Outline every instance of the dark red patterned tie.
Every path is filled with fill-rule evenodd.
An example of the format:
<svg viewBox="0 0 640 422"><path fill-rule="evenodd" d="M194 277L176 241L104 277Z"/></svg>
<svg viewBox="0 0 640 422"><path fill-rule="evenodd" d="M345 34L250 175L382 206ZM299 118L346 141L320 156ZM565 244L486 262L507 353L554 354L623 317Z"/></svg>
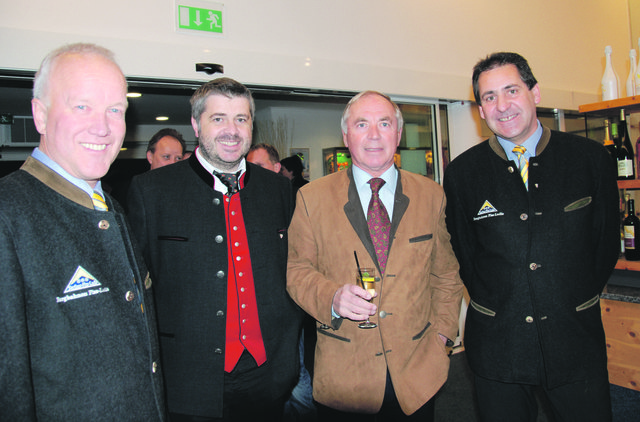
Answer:
<svg viewBox="0 0 640 422"><path fill-rule="evenodd" d="M384 273L386 267L389 243L390 225L390 220L386 209L379 196L379 190L386 182L380 178L372 178L369 182L372 192L372 196L368 207L367 220L371 238L373 242L375 249L381 273Z"/></svg>
<svg viewBox="0 0 640 422"><path fill-rule="evenodd" d="M238 182L238 177L240 172L236 173L220 173L214 171L214 175L218 177L220 180L228 189L227 196L231 196L236 193L239 189Z"/></svg>

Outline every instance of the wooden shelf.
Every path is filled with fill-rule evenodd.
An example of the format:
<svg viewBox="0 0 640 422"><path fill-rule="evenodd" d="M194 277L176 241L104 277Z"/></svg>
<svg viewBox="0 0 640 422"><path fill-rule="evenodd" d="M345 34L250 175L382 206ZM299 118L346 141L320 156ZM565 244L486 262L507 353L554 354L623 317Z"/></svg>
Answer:
<svg viewBox="0 0 640 422"><path fill-rule="evenodd" d="M627 189L631 190L636 189L640 189L640 179L633 179L631 180L618 180L618 185L619 189Z"/></svg>
<svg viewBox="0 0 640 422"><path fill-rule="evenodd" d="M620 98L615 100L605 101L595 103L580 105L579 110L580 113L586 113L595 116L603 116L603 117L615 115L614 113L623 108L625 109L625 114L640 111L640 95L636 95L636 96Z"/></svg>
<svg viewBox="0 0 640 422"><path fill-rule="evenodd" d="M628 261L624 258L620 258L617 262L615 268L615 269L622 270L636 271L640 271L640 261Z"/></svg>

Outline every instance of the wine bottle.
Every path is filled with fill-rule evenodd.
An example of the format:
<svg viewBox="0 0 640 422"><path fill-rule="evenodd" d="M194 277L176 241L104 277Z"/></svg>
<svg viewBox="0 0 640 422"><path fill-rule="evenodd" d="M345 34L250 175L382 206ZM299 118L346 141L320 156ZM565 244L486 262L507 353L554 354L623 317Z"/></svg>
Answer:
<svg viewBox="0 0 640 422"><path fill-rule="evenodd" d="M636 49L631 49L629 53L630 70L629 73L626 84L626 93L627 97L636 96L636 91L635 76L637 72L636 67L637 66L636 61Z"/></svg>
<svg viewBox="0 0 640 422"><path fill-rule="evenodd" d="M624 228L625 248L625 259L629 261L635 261L640 260L640 220L635 214L634 203L634 199L629 199L627 209L628 209L627 216L624 220L623 224Z"/></svg>
<svg viewBox="0 0 640 422"><path fill-rule="evenodd" d="M611 135L613 139L616 151L616 155L615 160L617 175L618 180L622 179L620 175L621 171L624 167L623 166L623 162L620 161L624 159L621 149L621 139L619 135L618 128L618 122L611 122ZM625 217L623 215L622 219ZM625 203L626 206L626 200Z"/></svg>
<svg viewBox="0 0 640 422"><path fill-rule="evenodd" d="M606 61L605 70L601 81L602 99L604 101L613 100L618 98L618 78L614 70L611 62L611 58L612 50L611 46L605 46L605 55Z"/></svg>
<svg viewBox="0 0 640 422"><path fill-rule="evenodd" d="M631 179L635 179L634 151L629 136L625 116L624 109L620 109L620 119L619 136L620 142L618 146L618 179L624 180Z"/></svg>

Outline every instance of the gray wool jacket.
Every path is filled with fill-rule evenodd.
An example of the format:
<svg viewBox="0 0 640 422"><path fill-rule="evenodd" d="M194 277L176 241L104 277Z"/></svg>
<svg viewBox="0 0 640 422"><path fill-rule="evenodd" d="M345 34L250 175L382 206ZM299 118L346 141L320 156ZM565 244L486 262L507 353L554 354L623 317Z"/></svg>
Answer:
<svg viewBox="0 0 640 422"><path fill-rule="evenodd" d="M162 378L150 280L145 266L133 243L121 208L107 196L108 212L95 211L88 195L35 159L29 157L21 169L0 180L0 415L0 421L161 421L165 419Z"/></svg>

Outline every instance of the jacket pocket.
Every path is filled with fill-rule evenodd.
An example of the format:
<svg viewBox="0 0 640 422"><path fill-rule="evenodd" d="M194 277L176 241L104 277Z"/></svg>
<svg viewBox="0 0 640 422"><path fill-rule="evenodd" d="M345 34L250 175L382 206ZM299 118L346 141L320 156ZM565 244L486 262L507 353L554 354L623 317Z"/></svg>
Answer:
<svg viewBox="0 0 640 422"><path fill-rule="evenodd" d="M582 198L564 207L564 212L569 212L577 210L585 207L592 203L592 198L593 197L589 196L588 197Z"/></svg>
<svg viewBox="0 0 640 422"><path fill-rule="evenodd" d="M412 337L412 340L417 340L421 338L429 327L431 326L431 322L428 322L426 325L419 333Z"/></svg>
<svg viewBox="0 0 640 422"><path fill-rule="evenodd" d="M424 241L429 240L433 237L433 234L428 234L424 235L411 238L409 240L410 243L415 243Z"/></svg>
<svg viewBox="0 0 640 422"><path fill-rule="evenodd" d="M317 328L317 333L320 334L342 341L346 342L350 342L352 341L348 338L343 337L332 333L327 330L322 330L324 329Z"/></svg>
<svg viewBox="0 0 640 422"><path fill-rule="evenodd" d="M599 303L600 297L601 296L597 295L596 296L576 307L576 311L578 312L583 311Z"/></svg>
<svg viewBox="0 0 640 422"><path fill-rule="evenodd" d="M178 236L174 236L158 235L158 240L165 241L188 241L188 238L186 237Z"/></svg>
<svg viewBox="0 0 640 422"><path fill-rule="evenodd" d="M470 300L470 304L472 308L481 313L488 316L495 317L496 313L496 312L488 308L482 306L478 304L472 300Z"/></svg>

